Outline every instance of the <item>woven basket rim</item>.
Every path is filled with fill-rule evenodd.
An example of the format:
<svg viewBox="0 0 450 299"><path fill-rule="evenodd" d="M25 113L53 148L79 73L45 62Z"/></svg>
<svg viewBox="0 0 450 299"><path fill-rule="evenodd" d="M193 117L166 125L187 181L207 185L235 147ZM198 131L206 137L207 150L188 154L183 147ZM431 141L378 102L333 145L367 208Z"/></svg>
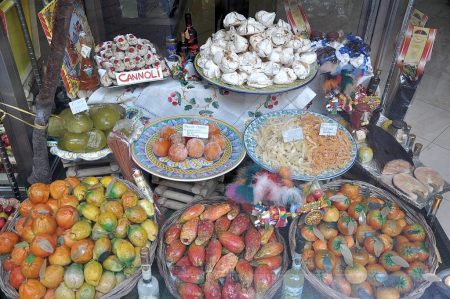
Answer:
<svg viewBox="0 0 450 299"><path fill-rule="evenodd" d="M429 249L429 257L425 263L428 266L431 273L435 273L438 266L437 257L435 250L436 246L436 241L431 229L422 215L418 214L388 191L384 190L365 182L356 180L335 180L323 185L322 190L336 189L345 183L350 183L358 185L361 187L360 194L367 189L371 192L370 197L374 194L384 200L385 200L397 203L401 209L405 211L405 218L408 220L414 219L416 221L408 221L408 223L420 223L424 228L427 234L426 243ZM306 278L318 292L329 298L338 299L355 299L354 297L350 297L343 294L322 283L306 266L302 258L302 270L304 273ZM296 232L300 218L298 215L292 222L289 231L289 243L291 254L295 254L296 240ZM433 282L423 281L412 291L405 296L400 298L415 299L421 297L425 291Z"/></svg>
<svg viewBox="0 0 450 299"><path fill-rule="evenodd" d="M106 299L118 299L130 293L134 288L142 275L140 267L134 274L123 281L117 286L112 289L109 293L105 294L99 298ZM10 298L18 298L19 295L16 289L12 288L9 282L9 273L3 270L3 260L7 258L10 255L4 255L0 257L1 264L0 265L0 287L3 292ZM139 198L145 198L145 196L136 185L128 181L123 179L115 178L116 180L121 182L125 184L130 189L135 193L139 194ZM157 239L153 241L149 249L149 260L152 264L155 257L158 242ZM16 213L12 219L10 224L7 229L7 231L14 231L15 225L18 220L20 215L16 209ZM159 225L156 215L152 219Z"/></svg>
<svg viewBox="0 0 450 299"><path fill-rule="evenodd" d="M182 213L193 205L198 204L212 205L225 202L227 198L223 196L214 196L207 199L202 199L193 201L188 205L181 209L174 212L169 219L167 219L161 228L158 242L157 257L157 262L160 274L164 279L165 284L170 293L176 298L181 299L175 286L175 280L171 278L171 274L165 261L165 253L166 245L164 242L164 235L168 228L173 225ZM277 235L278 241L284 245L282 264L276 282L264 294L262 298L273 298L281 287L283 275L286 271L289 264L287 246L283 237L279 232L278 228L274 228Z"/></svg>

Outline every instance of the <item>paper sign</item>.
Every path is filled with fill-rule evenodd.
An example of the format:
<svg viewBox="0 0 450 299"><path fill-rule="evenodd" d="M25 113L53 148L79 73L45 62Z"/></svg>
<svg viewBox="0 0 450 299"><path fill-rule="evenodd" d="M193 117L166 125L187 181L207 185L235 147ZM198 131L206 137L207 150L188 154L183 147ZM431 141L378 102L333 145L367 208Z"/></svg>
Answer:
<svg viewBox="0 0 450 299"><path fill-rule="evenodd" d="M145 69L136 71L124 72L116 73L116 77L117 83L120 86L135 84L139 83L155 81L164 79L162 69L161 67L155 67L157 68Z"/></svg>
<svg viewBox="0 0 450 299"><path fill-rule="evenodd" d="M91 49L91 48L85 45L82 45L81 50L81 55L86 58L89 57L90 57Z"/></svg>
<svg viewBox="0 0 450 299"><path fill-rule="evenodd" d="M85 98L80 98L69 103L69 104L72 114L76 115L75 114L83 112L88 110L89 109Z"/></svg>
<svg viewBox="0 0 450 299"><path fill-rule="evenodd" d="M303 131L301 127L297 127L299 128L294 128L283 131L282 136L283 134L283 139L284 143L296 141L301 140L304 138Z"/></svg>
<svg viewBox="0 0 450 299"><path fill-rule="evenodd" d="M305 87L303 91L299 94L294 102L298 109L303 109L313 100L316 95L316 93L309 87Z"/></svg>
<svg viewBox="0 0 450 299"><path fill-rule="evenodd" d="M208 138L209 131L209 127L206 125L187 124L183 124L183 128L182 135L184 137L203 138L205 139Z"/></svg>
<svg viewBox="0 0 450 299"><path fill-rule="evenodd" d="M319 135L326 136L335 136L337 133L338 124L334 123L322 123L320 129Z"/></svg>

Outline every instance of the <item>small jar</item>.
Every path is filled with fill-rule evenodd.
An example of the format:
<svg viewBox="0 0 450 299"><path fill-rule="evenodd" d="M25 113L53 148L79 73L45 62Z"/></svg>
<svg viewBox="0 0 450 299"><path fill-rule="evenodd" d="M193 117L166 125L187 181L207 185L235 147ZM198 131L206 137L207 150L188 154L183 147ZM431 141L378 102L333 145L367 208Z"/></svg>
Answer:
<svg viewBox="0 0 450 299"><path fill-rule="evenodd" d="M170 35L166 37L166 56L169 61L176 61L178 60L177 55L177 41L176 36L172 35Z"/></svg>
<svg viewBox="0 0 450 299"><path fill-rule="evenodd" d="M313 41L317 41L322 39L323 37L323 33L319 31L312 31L310 35L310 39Z"/></svg>
<svg viewBox="0 0 450 299"><path fill-rule="evenodd" d="M339 33L337 32L330 32L326 34L326 38L329 42L336 41L339 39Z"/></svg>

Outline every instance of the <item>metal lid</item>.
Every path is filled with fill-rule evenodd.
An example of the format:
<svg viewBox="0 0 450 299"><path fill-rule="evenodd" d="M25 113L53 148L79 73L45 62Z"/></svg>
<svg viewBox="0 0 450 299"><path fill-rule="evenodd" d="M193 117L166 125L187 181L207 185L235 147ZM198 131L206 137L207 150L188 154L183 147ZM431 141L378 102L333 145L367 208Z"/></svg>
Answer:
<svg viewBox="0 0 450 299"><path fill-rule="evenodd" d="M393 120L391 126L396 129L404 129L406 127L406 123L404 121L400 120Z"/></svg>

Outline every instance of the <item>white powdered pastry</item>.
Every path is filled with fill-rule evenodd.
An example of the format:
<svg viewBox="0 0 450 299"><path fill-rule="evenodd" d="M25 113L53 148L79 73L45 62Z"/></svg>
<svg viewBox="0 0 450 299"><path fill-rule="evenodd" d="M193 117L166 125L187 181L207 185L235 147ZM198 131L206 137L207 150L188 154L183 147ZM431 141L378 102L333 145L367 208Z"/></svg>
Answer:
<svg viewBox="0 0 450 299"><path fill-rule="evenodd" d="M221 48L220 47L221 51L219 51L215 52L215 53L212 58L212 60L215 64L219 65L221 62L223 58L224 54L225 51Z"/></svg>
<svg viewBox="0 0 450 299"><path fill-rule="evenodd" d="M148 44L138 44L137 43L136 48L138 52L138 55L143 56L145 55L150 51L149 46Z"/></svg>
<svg viewBox="0 0 450 299"><path fill-rule="evenodd" d="M117 59L113 58L109 61L114 65L112 66L116 69L114 70L118 72L123 72L125 69L125 65L122 60ZM107 67L106 69L108 69Z"/></svg>
<svg viewBox="0 0 450 299"><path fill-rule="evenodd" d="M117 47L118 48L123 51L127 50L129 46L129 44L124 35L119 35L114 38L114 41Z"/></svg>
<svg viewBox="0 0 450 299"><path fill-rule="evenodd" d="M223 28L215 33L213 33L212 37L212 41L213 43L219 40L227 40L228 36L228 33Z"/></svg>
<svg viewBox="0 0 450 299"><path fill-rule="evenodd" d="M280 57L280 61L283 65L287 66L291 66L294 60L294 50L291 48L284 48L281 53Z"/></svg>
<svg viewBox="0 0 450 299"><path fill-rule="evenodd" d="M289 42L292 38L292 33L288 30L287 29L275 26L271 28L266 31L266 35L272 42L274 46L282 46Z"/></svg>
<svg viewBox="0 0 450 299"><path fill-rule="evenodd" d="M244 73L250 74L254 71L252 70L260 69L262 65L262 62L259 56L254 52L246 52L240 55L239 54L240 62L239 67L239 71L246 72Z"/></svg>
<svg viewBox="0 0 450 299"><path fill-rule="evenodd" d="M300 55L298 60L303 62L307 64L313 64L317 59L317 54L315 52L311 51L312 52L307 52L300 54Z"/></svg>
<svg viewBox="0 0 450 299"><path fill-rule="evenodd" d="M261 68L262 72L268 76L274 76L280 71L281 67L282 66L278 63L272 61L262 62L262 66Z"/></svg>
<svg viewBox="0 0 450 299"><path fill-rule="evenodd" d="M250 50L255 50L258 43L264 39L265 39L265 35L263 34L256 34L249 37L249 41L252 49Z"/></svg>
<svg viewBox="0 0 450 299"><path fill-rule="evenodd" d="M219 67L215 63L210 60L208 61L207 61L203 68L204 74L209 78L219 78L221 74Z"/></svg>
<svg viewBox="0 0 450 299"><path fill-rule="evenodd" d="M132 59L128 57L126 57L123 62L124 62L125 68L127 70L132 70L136 67L136 63L135 63L134 59Z"/></svg>
<svg viewBox="0 0 450 299"><path fill-rule="evenodd" d="M269 60L273 62L280 63L281 63L281 58L282 50L284 50L280 47L276 47L278 48L274 48L270 56L269 55Z"/></svg>
<svg viewBox="0 0 450 299"><path fill-rule="evenodd" d="M272 26L274 22L276 15L276 13L274 12L270 13L266 11L262 10L260 11L258 11L255 15L256 20L265 26L268 27Z"/></svg>
<svg viewBox="0 0 450 299"><path fill-rule="evenodd" d="M129 45L133 45L133 46L138 44L138 39L132 34L126 34L126 38L129 44Z"/></svg>
<svg viewBox="0 0 450 299"><path fill-rule="evenodd" d="M109 76L109 75L105 73L100 79L100 83L101 81L102 86L106 86L107 87L112 85L113 83L112 79Z"/></svg>
<svg viewBox="0 0 450 299"><path fill-rule="evenodd" d="M114 54L113 58L120 60L123 60L126 56L124 51L116 51Z"/></svg>
<svg viewBox="0 0 450 299"><path fill-rule="evenodd" d="M253 18L249 17L246 21L243 21L237 29L237 33L244 36L251 35L264 32L266 28L264 25L258 22Z"/></svg>
<svg viewBox="0 0 450 299"><path fill-rule="evenodd" d="M236 33L231 34L231 38L230 42L233 46L234 51L233 52L237 53L241 53L247 51L249 43L247 39L246 38L241 36Z"/></svg>
<svg viewBox="0 0 450 299"><path fill-rule="evenodd" d="M225 28L229 28L231 26L237 26L239 25L246 20L245 16L242 15L236 12L229 12L225 17L223 21L223 24Z"/></svg>
<svg viewBox="0 0 450 299"><path fill-rule="evenodd" d="M107 69L114 66L112 62L106 60L102 61L99 65L102 67L100 68Z"/></svg>
<svg viewBox="0 0 450 299"><path fill-rule="evenodd" d="M133 46L129 46L129 47L126 51L126 56L132 59L136 57L137 55L137 51L135 47Z"/></svg>
<svg viewBox="0 0 450 299"><path fill-rule="evenodd" d="M147 53L144 57L144 58L146 65L151 65L157 60L157 56L155 54L148 52L150 53Z"/></svg>
<svg viewBox="0 0 450 299"><path fill-rule="evenodd" d="M280 18L276 26L280 28L283 28L289 31L290 33L292 30L292 28L290 24L281 19Z"/></svg>
<svg viewBox="0 0 450 299"><path fill-rule="evenodd" d="M204 68L207 62L211 60L209 58L204 56L199 56L201 57L197 60L197 64L202 68Z"/></svg>
<svg viewBox="0 0 450 299"><path fill-rule="evenodd" d="M291 68L283 68L274 76L273 81L274 84L288 84L294 82L297 78L297 76Z"/></svg>
<svg viewBox="0 0 450 299"><path fill-rule="evenodd" d="M226 51L219 66L221 71L224 73L232 73L236 71L239 66L239 57L236 53L232 52Z"/></svg>
<svg viewBox="0 0 450 299"><path fill-rule="evenodd" d="M272 44L269 39L263 39L258 43L254 49L259 57L265 58L268 57L272 54L273 49Z"/></svg>
<svg viewBox="0 0 450 299"><path fill-rule="evenodd" d="M308 75L310 71L310 67L309 64L306 64L300 61L297 60L293 62L292 67L292 68L298 79L305 79Z"/></svg>
<svg viewBox="0 0 450 299"><path fill-rule="evenodd" d="M309 51L311 48L311 41L308 39L304 39L303 38L301 47L296 50L301 53Z"/></svg>
<svg viewBox="0 0 450 299"><path fill-rule="evenodd" d="M107 75L112 79L116 79L116 71L114 67L107 69Z"/></svg>
<svg viewBox="0 0 450 299"><path fill-rule="evenodd" d="M299 49L303 44L302 40L299 39L295 37L286 43L286 47L289 47L294 49L295 51Z"/></svg>
<svg viewBox="0 0 450 299"><path fill-rule="evenodd" d="M269 86L273 84L271 79L265 74L261 72L254 72L250 74L247 79L247 85L257 88L263 88Z"/></svg>
<svg viewBox="0 0 450 299"><path fill-rule="evenodd" d="M211 51L212 39L210 38L209 37L207 41L204 45L200 46L200 50L199 51L201 56L204 57L210 57L212 56Z"/></svg>
<svg viewBox="0 0 450 299"><path fill-rule="evenodd" d="M224 82L233 85L239 85L239 86L244 84L246 79L246 75L240 74L236 72L231 72L233 73L228 73L222 74L221 79Z"/></svg>
<svg viewBox="0 0 450 299"><path fill-rule="evenodd" d="M144 59L139 56L137 56L134 58L136 65L136 67L140 69L144 67L145 65L146 64Z"/></svg>
<svg viewBox="0 0 450 299"><path fill-rule="evenodd" d="M104 58L111 58L114 54L111 48L108 48L100 52L100 55Z"/></svg>

